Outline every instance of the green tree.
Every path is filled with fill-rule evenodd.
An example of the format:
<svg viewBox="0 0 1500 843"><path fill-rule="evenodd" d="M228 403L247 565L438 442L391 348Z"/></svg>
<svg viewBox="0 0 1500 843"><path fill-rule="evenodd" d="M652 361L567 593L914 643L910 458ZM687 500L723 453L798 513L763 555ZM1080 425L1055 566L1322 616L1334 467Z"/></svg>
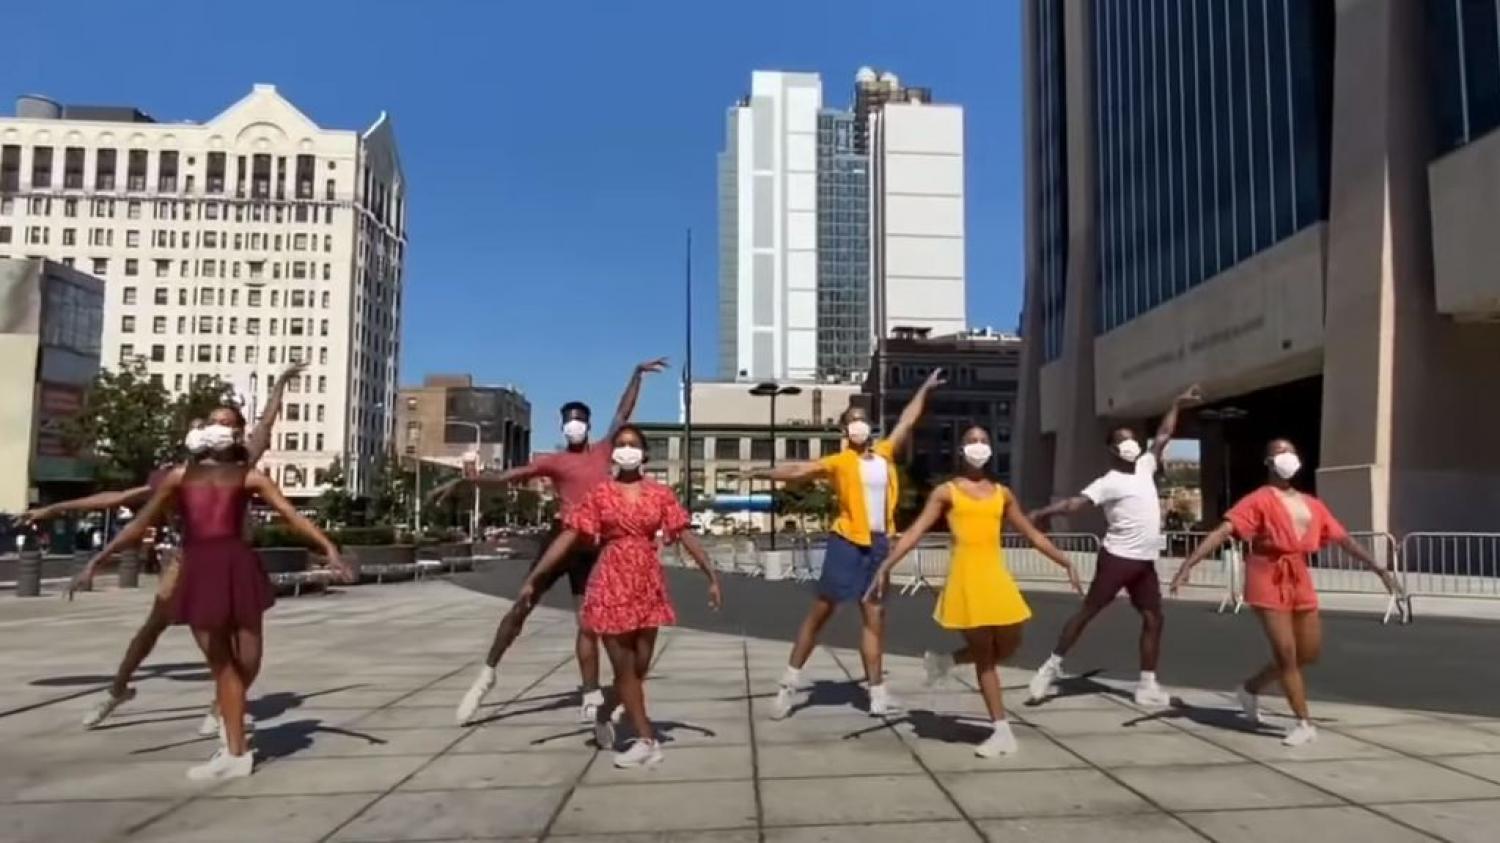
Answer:
<svg viewBox="0 0 1500 843"><path fill-rule="evenodd" d="M189 391L173 398L161 383L152 381L142 360L137 358L114 369L102 369L86 391L81 411L68 424L63 433L73 447L91 451L97 460L100 479L112 487L142 485L156 468L180 458L182 441L190 419L206 417L213 408L232 399L232 387L216 378L195 382Z"/></svg>
<svg viewBox="0 0 1500 843"><path fill-rule="evenodd" d="M314 505L321 523L326 527L342 525L347 523L354 508L352 495L347 491L347 482L341 458L335 458L330 464L324 475L324 490L315 501Z"/></svg>

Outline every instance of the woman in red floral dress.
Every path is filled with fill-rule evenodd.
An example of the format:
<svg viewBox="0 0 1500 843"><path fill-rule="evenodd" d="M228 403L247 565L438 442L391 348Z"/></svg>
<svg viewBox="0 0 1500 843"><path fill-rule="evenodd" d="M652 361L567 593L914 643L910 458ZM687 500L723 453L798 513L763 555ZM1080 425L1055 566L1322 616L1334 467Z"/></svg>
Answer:
<svg viewBox="0 0 1500 843"><path fill-rule="evenodd" d="M538 583L562 560L575 541L595 541L603 546L589 580L580 615L584 628L601 636L613 668L617 697L630 718L637 736L626 751L615 753L614 764L621 769L659 764L663 756L645 709L644 680L653 658L658 628L676 621L658 553L657 533L668 543L681 539L684 548L709 579L709 602L715 610L723 603L718 578L690 527L690 517L668 488L640 474L645 455L644 438L638 428L626 424L613 436L615 479L600 485L566 515L562 532L544 554L521 589L518 600L529 607L534 601Z"/></svg>

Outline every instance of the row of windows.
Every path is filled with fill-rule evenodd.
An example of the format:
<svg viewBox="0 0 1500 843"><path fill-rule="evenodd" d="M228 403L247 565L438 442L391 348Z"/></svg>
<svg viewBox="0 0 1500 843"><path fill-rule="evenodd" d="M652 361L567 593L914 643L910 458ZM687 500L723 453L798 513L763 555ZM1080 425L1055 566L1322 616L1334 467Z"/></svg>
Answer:
<svg viewBox="0 0 1500 843"><path fill-rule="evenodd" d="M152 219L167 221L193 221L196 207L198 219L205 221L233 221L239 223L318 224L320 217L325 225L333 222L333 205L322 206L321 216L318 207L305 205L287 206L262 202L233 202L160 200L148 202L140 200L118 200L111 198L93 198L86 202L87 217L95 219L117 219L117 206L124 205L126 220L140 220L146 203L152 207ZM80 199L72 197L55 198L49 195L32 195L20 206L28 216L51 216L56 208L63 218L79 218ZM16 211L15 196L0 196L0 215L13 215Z"/></svg>
<svg viewBox="0 0 1500 843"><path fill-rule="evenodd" d="M1032 94L1036 104L1035 143L1039 159L1035 164L1039 192L1035 220L1039 249L1036 281L1039 285L1043 359L1049 361L1059 357L1062 350L1067 258L1067 175L1064 163L1067 140L1065 120L1065 89L1063 43L1063 3L1046 0L1035 0L1035 18L1033 51L1037 66Z"/></svg>
<svg viewBox="0 0 1500 843"><path fill-rule="evenodd" d="M38 145L31 148L30 187L34 189L90 189L113 191L119 187L119 149L103 148L94 150L93 179L86 180L87 149L75 146L63 147L61 157L52 146ZM235 156L235 196L245 197L247 179L252 197L286 199L289 176L293 177L293 195L299 199L314 199L315 156L300 154L295 157L295 173L288 173L287 156L275 156L274 180L272 176L272 155L258 154L251 156ZM177 150L163 150L156 154L155 191L196 193L197 174L185 170L197 165L196 156L185 156L186 168L182 166L183 157ZM135 192L145 191L151 174L149 150L129 149L125 157L124 190ZM0 148L0 190L16 191L20 185L22 146L9 144ZM228 159L224 152L209 152L205 161L204 192L211 194L225 194ZM336 195L336 180L328 177L324 183L324 197L331 201ZM336 170L336 162L326 161L328 171Z"/></svg>
<svg viewBox="0 0 1500 843"><path fill-rule="evenodd" d="M196 329L193 333L201 335L239 335L239 318L230 316L227 322L227 332L225 317L199 316L190 322L187 316L178 316L176 334L187 334L190 326ZM266 320L270 336L284 335L289 336L312 336L316 326L318 336L327 337L329 333L329 319L318 320L297 318L272 318ZM136 332L138 318L133 314L121 315L120 328L121 334L132 334ZM244 320L245 335L256 336L261 334L262 320L258 317L249 317ZM153 316L152 321L152 334L168 334L168 316Z"/></svg>
<svg viewBox="0 0 1500 843"><path fill-rule="evenodd" d="M177 363L197 362L257 365L260 361L259 346L243 346L243 360L238 359L240 346L230 345L199 344L195 345L174 345L173 361ZM266 362L271 365L307 362L311 363L313 359L313 348L309 346L292 346L284 347L272 346L267 349ZM123 365L137 359L150 362L163 363L168 362L167 344L153 344L143 351L139 350L131 343L124 343L120 345L119 360ZM317 359L320 366L328 363L328 348L318 348ZM326 391L326 376L317 376L317 390L320 394ZM314 382L307 375L308 392Z"/></svg>
<svg viewBox="0 0 1500 843"><path fill-rule="evenodd" d="M199 306L240 307L240 288L226 289L211 287L195 287L191 289L183 287L177 290L177 306ZM293 290L284 291L274 289L269 291L269 303L272 308L286 307L297 308L330 307L331 296L327 290L319 294L313 291ZM122 289L121 304L128 306L137 305L140 300L138 287L125 285ZM249 307L260 307L267 298L262 289L248 289L245 296L245 304ZM153 305L170 306L170 287L154 287L153 292Z"/></svg>
<svg viewBox="0 0 1500 843"><path fill-rule="evenodd" d="M1443 154L1482 136L1500 126L1500 5L1491 0L1427 0L1425 5L1431 39L1429 53L1432 63L1437 153Z"/></svg>
<svg viewBox="0 0 1500 843"><path fill-rule="evenodd" d="M694 436L690 445L691 455L694 460L711 459L725 461L739 461L743 459L754 461L767 461L771 460L772 442L769 436L759 437L714 437L711 449L706 438ZM806 460L814 458L813 441L819 441L823 444L816 455L825 455L837 452L842 446L841 440L835 438L777 437L777 441L781 443L781 458L793 460ZM662 463L669 459L669 437L648 436L646 440L648 459Z"/></svg>
<svg viewBox="0 0 1500 843"><path fill-rule="evenodd" d="M1098 177L1097 233L1099 258L1096 329L1105 332L1170 299L1327 216L1327 142L1332 45L1332 4L1299 0L1220 0L1168 5L1150 0L1094 4L1095 155Z"/></svg>

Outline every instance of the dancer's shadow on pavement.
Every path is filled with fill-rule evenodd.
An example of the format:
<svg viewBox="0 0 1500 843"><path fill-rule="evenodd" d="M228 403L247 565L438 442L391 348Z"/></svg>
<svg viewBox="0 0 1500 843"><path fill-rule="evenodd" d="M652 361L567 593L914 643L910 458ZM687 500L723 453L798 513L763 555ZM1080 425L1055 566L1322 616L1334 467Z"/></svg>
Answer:
<svg viewBox="0 0 1500 843"><path fill-rule="evenodd" d="M790 709L787 716L791 717L804 710L817 707L834 708L845 707L868 711L869 697L861 682L854 680L842 681L816 680L806 693L805 697ZM765 696L775 696L773 693Z"/></svg>
<svg viewBox="0 0 1500 843"><path fill-rule="evenodd" d="M1054 683L1053 692L1044 699L1036 702L1026 700L1024 704L1029 708L1045 707L1051 701L1073 697L1103 695L1133 702L1133 695L1121 689L1097 681L1093 678L1105 672L1102 668L1096 668L1082 673L1061 677Z"/></svg>
<svg viewBox="0 0 1500 843"><path fill-rule="evenodd" d="M870 727L845 734L842 740L854 740L901 725L910 725L916 738L946 743L973 744L981 743L992 734L993 728L987 716L935 712L930 710L913 708L899 716L885 719Z"/></svg>
<svg viewBox="0 0 1500 843"><path fill-rule="evenodd" d="M1170 708L1145 714L1127 721L1121 725L1131 727L1144 723L1182 720L1220 730L1269 737L1282 737L1283 731L1263 723L1255 723L1245 718L1238 708L1196 706L1174 696Z"/></svg>
<svg viewBox="0 0 1500 843"><path fill-rule="evenodd" d="M663 745L675 742L674 734L680 731L692 732L707 738L717 737L718 733L710 729L684 722L669 720L652 720L651 724L656 733L657 738ZM552 735L543 736L530 741L530 746L541 746L562 740L580 737L586 738L584 744L605 750L611 750L615 747L599 747L594 741L594 726L583 726L575 729ZM634 733L628 723L621 723L616 730L616 744L620 743L634 737Z"/></svg>
<svg viewBox="0 0 1500 843"><path fill-rule="evenodd" d="M469 722L468 726L482 726L526 715L568 709L580 704L577 692L563 692L561 693L529 698L525 700L515 700L498 702L485 707L492 709L487 717ZM508 710L507 706L523 701L541 702L542 704L520 709Z"/></svg>
<svg viewBox="0 0 1500 843"><path fill-rule="evenodd" d="M148 679L161 678L177 681L204 682L210 681L212 677L202 661L193 662L144 665L138 669L132 678L132 682L142 682ZM114 674L101 675L100 674L80 675L42 678L32 681L30 686L43 687L108 686L114 679Z"/></svg>
<svg viewBox="0 0 1500 843"><path fill-rule="evenodd" d="M311 747L314 743L313 736L317 734L332 734L361 739L372 745L384 745L387 741L373 735L328 725L317 719L307 719L284 723L254 732L250 737L252 747L261 761L288 757ZM217 743L217 738L198 737L191 739L134 750L131 755L148 755L191 745Z"/></svg>
<svg viewBox="0 0 1500 843"><path fill-rule="evenodd" d="M334 693L364 687L361 683L302 694L287 692L275 692L258 697L248 702L247 711L253 721L273 719L305 704L308 700ZM95 727L92 731L103 732L154 724L189 721L202 717L207 707L207 703L195 706L151 709L130 713L134 715L128 719L123 718ZM152 717L147 715L166 715Z"/></svg>

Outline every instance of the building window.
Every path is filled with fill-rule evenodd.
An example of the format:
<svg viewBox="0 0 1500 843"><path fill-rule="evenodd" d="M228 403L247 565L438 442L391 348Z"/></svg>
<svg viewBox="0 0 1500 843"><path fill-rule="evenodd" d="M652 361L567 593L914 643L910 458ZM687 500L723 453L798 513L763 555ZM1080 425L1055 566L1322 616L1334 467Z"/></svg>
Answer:
<svg viewBox="0 0 1500 843"><path fill-rule="evenodd" d="M794 438L784 440L783 445L785 452L785 458L791 460L807 460L811 459L811 440L807 439Z"/></svg>
<svg viewBox="0 0 1500 843"><path fill-rule="evenodd" d="M94 258L92 261L92 273L95 275L105 275L108 271L108 259L102 258Z"/></svg>
<svg viewBox="0 0 1500 843"><path fill-rule="evenodd" d="M120 349L119 362L122 364L129 364L135 359L136 355L132 344L121 344Z"/></svg>
<svg viewBox="0 0 1500 843"><path fill-rule="evenodd" d="M130 258L125 260L124 269L124 275L128 277L139 275L139 268L137 259Z"/></svg>
<svg viewBox="0 0 1500 843"><path fill-rule="evenodd" d="M151 352L150 359L154 362L165 362L166 356L165 346L160 344L155 344L151 346Z"/></svg>
<svg viewBox="0 0 1500 843"><path fill-rule="evenodd" d="M733 437L719 437L715 439L714 456L715 460L730 461L738 461L740 457L740 439Z"/></svg>
<svg viewBox="0 0 1500 843"><path fill-rule="evenodd" d="M12 228L9 226L0 226L0 244L8 244L12 243Z"/></svg>
<svg viewBox="0 0 1500 843"><path fill-rule="evenodd" d="M768 461L772 459L772 441L768 438L757 438L750 439L751 447L751 459L755 461Z"/></svg>
<svg viewBox="0 0 1500 843"><path fill-rule="evenodd" d="M123 315L121 318L121 332L127 334L134 333L136 320L134 315Z"/></svg>

